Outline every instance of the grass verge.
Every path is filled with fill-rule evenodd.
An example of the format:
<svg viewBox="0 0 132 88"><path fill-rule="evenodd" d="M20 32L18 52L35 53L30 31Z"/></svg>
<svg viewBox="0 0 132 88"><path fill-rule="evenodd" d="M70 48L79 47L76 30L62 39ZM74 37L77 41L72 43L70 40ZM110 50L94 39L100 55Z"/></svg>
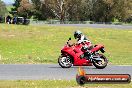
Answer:
<svg viewBox="0 0 132 88"><path fill-rule="evenodd" d="M73 41L75 41L73 38L73 32L79 28L73 27L67 27L47 26L34 26L28 25L30 26L14 25L0 24L0 64L29 64L48 63L57 63L57 59L60 54L60 51L61 49L64 45L69 37L72 37ZM80 30L91 40L93 44L96 44L100 43L105 45L106 51L106 56L112 64L118 64L122 65L123 64L128 65L132 65L132 30L128 29L130 30L124 29L126 30L120 29L121 30L115 29L105 29L107 28L101 29L85 28L81 28L78 30Z"/></svg>
<svg viewBox="0 0 132 88"><path fill-rule="evenodd" d="M30 81L23 81L17 80L19 81L0 81L0 88L132 88L132 83L128 84L87 84L83 86L79 86L76 82L77 81L71 80L72 81L60 80L38 80L32 81L34 80Z"/></svg>

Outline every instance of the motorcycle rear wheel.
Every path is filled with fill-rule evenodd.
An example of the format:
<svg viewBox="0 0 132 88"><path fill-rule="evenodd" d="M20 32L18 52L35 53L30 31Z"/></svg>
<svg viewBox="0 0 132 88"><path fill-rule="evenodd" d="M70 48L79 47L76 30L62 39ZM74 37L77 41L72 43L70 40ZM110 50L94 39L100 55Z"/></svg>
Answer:
<svg viewBox="0 0 132 88"><path fill-rule="evenodd" d="M70 57L66 56L59 56L58 61L59 65L63 68L70 68L72 65L72 61Z"/></svg>
<svg viewBox="0 0 132 88"><path fill-rule="evenodd" d="M98 69L103 69L107 66L108 62L108 60L103 54L99 54L99 57L103 60L99 61L93 61L93 65Z"/></svg>

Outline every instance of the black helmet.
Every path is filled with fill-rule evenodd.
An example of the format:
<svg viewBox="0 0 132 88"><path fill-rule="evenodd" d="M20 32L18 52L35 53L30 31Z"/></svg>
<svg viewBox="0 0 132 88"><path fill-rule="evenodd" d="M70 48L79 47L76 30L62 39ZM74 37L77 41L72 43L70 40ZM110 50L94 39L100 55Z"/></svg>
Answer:
<svg viewBox="0 0 132 88"><path fill-rule="evenodd" d="M74 32L74 38L76 39L77 38L81 38L81 36L82 32L78 30Z"/></svg>

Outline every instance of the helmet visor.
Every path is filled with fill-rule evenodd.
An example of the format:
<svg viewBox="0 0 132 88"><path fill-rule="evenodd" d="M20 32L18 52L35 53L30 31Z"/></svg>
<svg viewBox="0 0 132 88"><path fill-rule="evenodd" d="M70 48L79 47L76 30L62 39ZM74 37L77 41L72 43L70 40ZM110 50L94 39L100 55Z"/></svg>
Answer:
<svg viewBox="0 0 132 88"><path fill-rule="evenodd" d="M74 38L76 39L77 38L77 34L74 34Z"/></svg>

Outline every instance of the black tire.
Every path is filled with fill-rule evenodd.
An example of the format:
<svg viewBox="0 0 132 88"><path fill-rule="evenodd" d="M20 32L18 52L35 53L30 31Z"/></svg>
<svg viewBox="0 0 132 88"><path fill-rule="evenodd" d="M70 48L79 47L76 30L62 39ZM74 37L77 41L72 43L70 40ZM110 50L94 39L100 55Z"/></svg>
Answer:
<svg viewBox="0 0 132 88"><path fill-rule="evenodd" d="M76 79L77 83L80 85L84 85L86 82L86 78L83 76L78 76Z"/></svg>
<svg viewBox="0 0 132 88"><path fill-rule="evenodd" d="M97 61L93 61L93 65L98 69L103 69L107 66L108 62L108 60L103 54L99 54L100 58L104 60L104 63L101 65L98 64ZM101 63L102 63L102 62L101 61Z"/></svg>
<svg viewBox="0 0 132 88"><path fill-rule="evenodd" d="M70 57L66 56L59 56L58 61L59 65L63 68L70 68L72 65L72 61ZM66 64L68 65L64 65L64 62L62 62L62 58L66 59L64 60L68 60L70 61Z"/></svg>

